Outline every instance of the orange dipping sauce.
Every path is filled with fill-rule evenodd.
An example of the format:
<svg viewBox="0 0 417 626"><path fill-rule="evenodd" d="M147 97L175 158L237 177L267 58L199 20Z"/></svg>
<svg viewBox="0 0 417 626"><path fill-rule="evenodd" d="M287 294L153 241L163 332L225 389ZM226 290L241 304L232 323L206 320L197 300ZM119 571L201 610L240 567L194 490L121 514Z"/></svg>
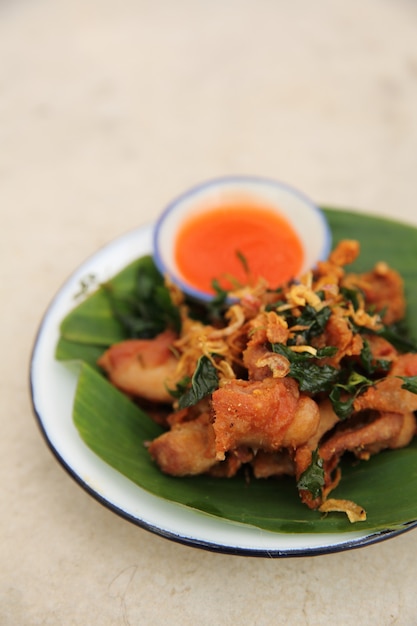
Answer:
<svg viewBox="0 0 417 626"><path fill-rule="evenodd" d="M183 280L195 288L213 294L212 280L217 279L222 288L226 290L236 289L236 281L241 285L253 284L261 277L267 280L270 287L274 288L298 275L303 265L304 251L299 237L288 220L266 205L257 205L246 201L240 202L212 208L188 218L179 230L175 244L174 254L176 263Z"/></svg>

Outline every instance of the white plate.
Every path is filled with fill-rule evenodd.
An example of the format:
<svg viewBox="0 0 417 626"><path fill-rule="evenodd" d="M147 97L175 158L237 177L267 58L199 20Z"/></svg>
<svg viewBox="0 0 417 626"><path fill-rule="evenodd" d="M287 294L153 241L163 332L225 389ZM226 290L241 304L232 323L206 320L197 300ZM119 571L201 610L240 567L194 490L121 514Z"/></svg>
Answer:
<svg viewBox="0 0 417 626"><path fill-rule="evenodd" d="M356 532L330 534L291 534L275 533L225 520L157 497L136 485L105 463L91 451L81 439L73 423L72 410L76 381L76 376L67 365L56 361L54 357L55 349L59 336L59 326L62 319L76 304L74 297L79 291L81 281L92 273L101 282L110 278L133 260L152 251L153 224L130 232L118 238L96 253L79 267L59 291L45 314L36 339L31 360L30 377L33 408L42 432L50 448L60 463L87 492L111 510L139 526L169 539L193 546L223 553L271 557L307 556L340 551L359 547L394 536L408 530L410 526L376 533Z"/></svg>

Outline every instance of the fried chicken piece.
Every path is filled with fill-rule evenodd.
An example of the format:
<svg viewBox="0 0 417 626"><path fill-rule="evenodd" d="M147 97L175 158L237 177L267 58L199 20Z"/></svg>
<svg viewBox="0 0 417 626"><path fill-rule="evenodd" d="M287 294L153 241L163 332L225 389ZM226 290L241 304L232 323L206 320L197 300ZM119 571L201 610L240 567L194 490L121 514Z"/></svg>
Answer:
<svg viewBox="0 0 417 626"><path fill-rule="evenodd" d="M378 453L386 448L393 449L398 449L406 446L410 443L417 431L417 423L416 418L413 412L403 414L402 419L402 423L399 432L388 440L375 442L365 446L360 450L355 451L356 457L367 460L370 456Z"/></svg>
<svg viewBox="0 0 417 626"><path fill-rule="evenodd" d="M397 356L391 367L390 372L391 376L417 376L417 353L406 353Z"/></svg>
<svg viewBox="0 0 417 626"><path fill-rule="evenodd" d="M342 240L330 254L328 260L318 262L315 272L316 283L315 284L315 290L323 289L329 285L339 284L345 273L344 266L353 262L358 257L360 250L359 242L355 240Z"/></svg>
<svg viewBox="0 0 417 626"><path fill-rule="evenodd" d="M386 449L395 449L407 446L417 432L417 422L413 411L403 413L386 411L372 415L364 411L362 420L359 414L347 421L341 422L334 411L329 399L319 404L320 414L320 424L315 434L303 445L297 448L294 459L295 463L295 472L297 481L311 463L313 451L317 449L320 457L323 461L324 477L323 496L313 499L311 493L306 490L299 493L303 503L313 509L319 508L327 495L337 484L340 478L340 472L335 472L341 458L345 452L352 452L358 459L367 460L372 455Z"/></svg>
<svg viewBox="0 0 417 626"><path fill-rule="evenodd" d="M255 478L262 478L277 477L285 475L293 476L295 473L295 467L294 462L290 455L288 450L284 449L276 452L268 452L261 450L258 451L251 464Z"/></svg>
<svg viewBox="0 0 417 626"><path fill-rule="evenodd" d="M357 240L353 240L345 239L340 242L329 255L329 261L332 265L339 266L344 266L353 263L359 255L360 251L360 245Z"/></svg>
<svg viewBox="0 0 417 626"><path fill-rule="evenodd" d="M376 311L381 313L384 324L389 325L402 319L405 314L406 302L405 302L403 281L400 275L383 262L377 263L372 271L357 275L351 274L346 276L343 282L346 286L360 288L364 294L365 300L368 308L372 308Z"/></svg>
<svg viewBox="0 0 417 626"><path fill-rule="evenodd" d="M335 355L322 360L321 363L330 365L334 367L339 367L340 361L347 356L355 356L360 354L363 346L363 342L362 338L358 333L354 333L351 326L346 318L333 313L328 320L324 333L314 342L315 347L324 347L328 346L337 347L338 349Z"/></svg>
<svg viewBox="0 0 417 626"><path fill-rule="evenodd" d="M212 466L207 473L211 476L218 478L229 478L235 475L243 465L251 462L254 458L254 454L252 450L244 445L235 450L228 452L225 459Z"/></svg>
<svg viewBox="0 0 417 626"><path fill-rule="evenodd" d="M364 338L368 342L371 353L374 359L380 359L389 361L393 361L398 355L398 353L394 346L387 340L381 336L375 335L365 335Z"/></svg>
<svg viewBox="0 0 417 626"><path fill-rule="evenodd" d="M360 458L363 451L372 445L378 444L380 449L389 448L391 442L395 441L402 429L404 417L401 413L389 412L383 412L376 417L372 421L356 424L351 427L346 427L346 423L342 423L342 427L335 430L334 434L327 440L319 446L319 454L323 461L329 461L335 458L339 459L346 451L352 452Z"/></svg>
<svg viewBox="0 0 417 626"><path fill-rule="evenodd" d="M324 483L321 496L314 498L308 490L300 490L299 494L302 502L312 509L318 509L326 499L328 494L337 486L341 475L338 465L341 458L345 452L352 452L358 459L367 460L372 455L386 449L394 449L407 445L416 433L416 421L413 413L404 414L387 412L379 414L371 421L366 420L365 415L362 423L355 419L355 424L349 427L344 421L334 430L333 434L319 446L318 453L323 462L324 476ZM308 446L304 446L296 451L296 475L298 479L311 462L311 452L308 456Z"/></svg>
<svg viewBox="0 0 417 626"><path fill-rule="evenodd" d="M417 353L409 353L400 355L394 360L388 376L379 382L369 388L355 400L354 405L355 412L371 409L383 412L395 412L404 413L417 410L417 395L407 390L402 388L403 380L397 376L413 376L417 375Z"/></svg>
<svg viewBox="0 0 417 626"><path fill-rule="evenodd" d="M175 476L195 475L204 473L211 469L217 462L214 432L210 413L203 413L198 417L188 421L179 422L173 425L171 429L158 437L149 444L148 449L150 454L164 473Z"/></svg>
<svg viewBox="0 0 417 626"><path fill-rule="evenodd" d="M215 434L217 459L223 460L227 451L243 446L271 451L286 447L295 448L308 440L317 429L319 421L319 411L316 403L308 397L300 394L296 380L289 378L278 379L266 378L260 381L231 380L212 394L212 402L215 418L213 425Z"/></svg>
<svg viewBox="0 0 417 626"><path fill-rule="evenodd" d="M370 387L354 401L354 408L355 412L366 410L375 410L383 412L397 412L402 413L417 410L417 395L402 388L403 381L399 378L389 376Z"/></svg>
<svg viewBox="0 0 417 626"><path fill-rule="evenodd" d="M319 410L320 418L318 427L315 433L302 445L298 447L295 453L296 478L298 479L311 463L313 451L317 449L321 440L325 434L331 430L336 424L340 423L340 420L334 411L331 402L326 399L319 404Z"/></svg>
<svg viewBox="0 0 417 626"><path fill-rule="evenodd" d="M151 339L137 339L126 340L113 345L98 359L97 363L107 374L112 384L128 395L140 397L154 402L172 402L172 396L166 387L175 388L175 373L178 362L172 351L172 345L177 337L172 331L168 330Z"/></svg>
<svg viewBox="0 0 417 626"><path fill-rule="evenodd" d="M282 377L289 373L289 362L283 356L276 354L270 350L270 343L286 343L289 333L287 324L282 317L272 311L259 313L249 324L248 333L249 339L246 347L243 353L243 363L248 372L249 380L260 380L271 375L275 377Z"/></svg>

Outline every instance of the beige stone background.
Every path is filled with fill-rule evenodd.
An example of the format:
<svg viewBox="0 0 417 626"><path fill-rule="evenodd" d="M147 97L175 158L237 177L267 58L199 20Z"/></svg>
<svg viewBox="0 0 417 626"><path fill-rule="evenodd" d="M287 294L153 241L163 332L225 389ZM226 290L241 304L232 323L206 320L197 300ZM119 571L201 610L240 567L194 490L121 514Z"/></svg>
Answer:
<svg viewBox="0 0 417 626"><path fill-rule="evenodd" d="M78 264L113 237L154 219L170 199L189 186L213 176L234 173L273 176L300 188L317 202L395 217L417 225L417 2L413 0L175 0L0 0L0 320L2 352L0 382L0 624L5 626L134 625L290 625L365 624L410 626L416 624L417 531L366 548L327 556L279 560L247 558L205 552L168 541L124 521L89 497L60 467L44 443L32 414L28 386L29 358L39 322L53 295Z"/></svg>

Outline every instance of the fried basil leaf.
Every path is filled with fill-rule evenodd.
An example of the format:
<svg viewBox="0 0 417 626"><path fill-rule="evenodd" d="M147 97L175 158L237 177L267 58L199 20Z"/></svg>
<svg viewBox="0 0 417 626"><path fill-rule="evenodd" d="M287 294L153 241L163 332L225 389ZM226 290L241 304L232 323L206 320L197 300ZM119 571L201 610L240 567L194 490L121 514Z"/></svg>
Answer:
<svg viewBox="0 0 417 626"><path fill-rule="evenodd" d="M129 338L152 338L159 334L169 327L179 333L180 327L180 316L178 308L172 302L169 290L165 285L163 277L156 267L151 257L144 257L138 269L133 292L125 296L115 294L111 281L103 285L108 297L114 316L123 326Z"/></svg>
<svg viewBox="0 0 417 626"><path fill-rule="evenodd" d="M351 318L348 319L352 330L361 335L368 335L373 334L384 338L396 348L400 353L411 352L417 352L417 342L410 337L409 332L404 320L392 324L387 326L383 325L380 329L375 330L368 327L359 325ZM376 312L368 311L371 315ZM382 313L380 310L379 314L381 317Z"/></svg>
<svg viewBox="0 0 417 626"><path fill-rule="evenodd" d="M343 296L344 300L351 303L355 311L359 310L362 292L358 289L344 287L340 287L340 292Z"/></svg>
<svg viewBox="0 0 417 626"><path fill-rule="evenodd" d="M375 382L355 371L352 371L346 383L337 383L330 392L329 397L336 415L342 420L349 418L353 412L355 399Z"/></svg>
<svg viewBox="0 0 417 626"><path fill-rule="evenodd" d="M307 490L312 494L313 500L321 495L322 488L324 484L324 476L323 461L319 454L317 448L312 455L312 460L309 466L301 475L297 483L298 490Z"/></svg>
<svg viewBox="0 0 417 626"><path fill-rule="evenodd" d="M417 376L401 376L398 378L400 378L404 381L402 387L402 388L407 390L415 394L417 394Z"/></svg>
<svg viewBox="0 0 417 626"><path fill-rule="evenodd" d="M177 382L175 387L176 388L172 389L166 386L167 390L173 398L177 398L177 399L181 398L187 390L188 387L192 379L188 376L184 376L181 380Z"/></svg>
<svg viewBox="0 0 417 626"><path fill-rule="evenodd" d="M289 347L282 344L272 344L273 351L286 357L290 364L289 376L297 380L299 384L300 391L314 394L329 390L336 380L340 371L328 364L320 365L314 362L313 359L321 358L325 356L329 356L334 353L336 349L332 347L328 347L322 350L318 351L317 355L313 355L308 352L299 353L294 351Z"/></svg>
<svg viewBox="0 0 417 626"><path fill-rule="evenodd" d="M330 401L337 416L340 420L344 420L349 418L353 414L355 396L345 396L343 400L342 399L343 390L339 386L335 386L330 393L329 396Z"/></svg>
<svg viewBox="0 0 417 626"><path fill-rule="evenodd" d="M390 369L391 361L386 359L379 359L374 357L370 348L369 342L364 339L363 341L363 345L360 356L361 362L362 365L367 374L373 374L378 371L386 372Z"/></svg>
<svg viewBox="0 0 417 626"><path fill-rule="evenodd" d="M300 316L296 317L291 314L285 319L290 327L296 325L306 327L304 330L296 331L295 336L294 343L300 341L306 344L310 343L311 338L321 335L323 333L331 313L330 307L326 306L317 311L313 306L307 304L303 309Z"/></svg>
<svg viewBox="0 0 417 626"><path fill-rule="evenodd" d="M195 371L191 380L191 385L179 399L179 407L180 409L192 406L210 394L218 388L218 374L216 369L210 360L207 356L202 356L199 360Z"/></svg>

